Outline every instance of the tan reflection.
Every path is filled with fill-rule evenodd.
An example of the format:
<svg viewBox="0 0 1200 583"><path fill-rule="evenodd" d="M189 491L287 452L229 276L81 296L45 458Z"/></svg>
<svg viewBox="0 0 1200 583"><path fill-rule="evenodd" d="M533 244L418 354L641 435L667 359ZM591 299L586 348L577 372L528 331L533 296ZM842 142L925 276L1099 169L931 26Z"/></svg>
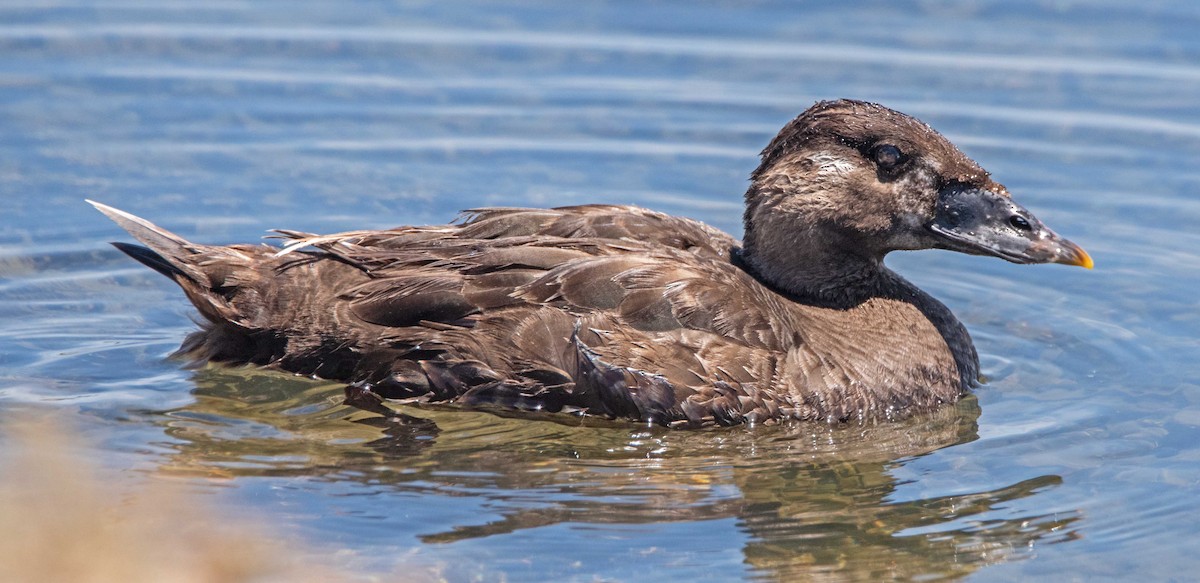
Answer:
<svg viewBox="0 0 1200 583"><path fill-rule="evenodd" d="M150 581L171 583L244 582L316 582L344 580L341 575L325 567L325 557L273 529L269 523L248 518L244 510L238 513L176 483L100 471L92 462L95 456L63 421L61 410L37 412L38 421L10 419L0 432L0 526L0 582L85 582ZM28 417L35 412L25 410L21 416Z"/></svg>
<svg viewBox="0 0 1200 583"><path fill-rule="evenodd" d="M446 543L562 523L631 524L702 521L735 518L745 536L742 551L748 565L766 577L842 580L962 576L987 565L1026 557L1037 545L1072 540L1078 513L1012 516L1001 511L1009 502L1031 497L1062 482L1058 476L1041 476L991 491L899 502L892 468L934 450L976 440L979 409L973 397L929 416L904 422L841 428L799 425L687 432L608 425L581 427L574 418L555 417L553 422L506 418L484 412L402 407L400 418L391 420L344 406L341 386L256 371L209 368L196 373L196 402L166 416L166 433L179 440L163 471L230 477L282 475L319 476L441 496L485 496L503 518L474 524L431 524L423 542Z"/></svg>

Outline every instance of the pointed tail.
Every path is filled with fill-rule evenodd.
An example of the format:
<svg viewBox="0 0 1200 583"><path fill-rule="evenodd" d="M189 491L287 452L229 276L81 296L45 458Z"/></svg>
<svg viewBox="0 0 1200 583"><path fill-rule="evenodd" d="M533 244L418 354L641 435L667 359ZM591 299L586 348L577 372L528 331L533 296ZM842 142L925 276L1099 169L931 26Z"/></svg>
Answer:
<svg viewBox="0 0 1200 583"><path fill-rule="evenodd" d="M121 210L90 200L85 200L120 226L145 246L136 245L120 242L111 242L115 247L136 260L183 285L179 278L186 278L197 284L201 283L203 274L187 262L187 258L198 254L198 249L188 241L146 220Z"/></svg>
<svg viewBox="0 0 1200 583"><path fill-rule="evenodd" d="M204 316L212 322L222 321L243 324L241 316L231 302L239 277L251 270L249 258L242 254L224 248L194 244L144 219L98 202L87 200L87 202L118 224L143 245L120 242L112 242L116 248L143 264L175 281Z"/></svg>

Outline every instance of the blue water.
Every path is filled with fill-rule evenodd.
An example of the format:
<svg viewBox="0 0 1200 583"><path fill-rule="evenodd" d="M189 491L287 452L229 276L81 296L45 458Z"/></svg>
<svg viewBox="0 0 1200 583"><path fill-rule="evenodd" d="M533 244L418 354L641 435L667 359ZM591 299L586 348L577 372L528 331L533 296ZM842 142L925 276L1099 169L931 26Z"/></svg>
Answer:
<svg viewBox="0 0 1200 583"><path fill-rule="evenodd" d="M153 1L0 3L0 422L50 410L85 435L98 460L133 480L182 479L222 506L251 509L283 531L298 534L351 578L430 571L453 581L831 579L1188 579L1200 566L1200 169L1200 7L1189 0L1146 2L765 2L179 2ZM340 386L253 370L187 369L166 357L192 328L193 311L173 284L106 245L127 237L83 202L86 197L137 213L201 243L247 242L276 227L315 232L445 222L460 208L629 202L696 218L740 235L740 199L758 152L783 124L819 98L872 99L924 119L956 142L1054 229L1086 247L1097 269L1017 265L941 252L894 254L888 263L950 306L972 331L990 382L959 406L896 425L833 428L803 426L687 432L631 427L582 427L451 410L403 409L423 421L388 428L341 404Z"/></svg>

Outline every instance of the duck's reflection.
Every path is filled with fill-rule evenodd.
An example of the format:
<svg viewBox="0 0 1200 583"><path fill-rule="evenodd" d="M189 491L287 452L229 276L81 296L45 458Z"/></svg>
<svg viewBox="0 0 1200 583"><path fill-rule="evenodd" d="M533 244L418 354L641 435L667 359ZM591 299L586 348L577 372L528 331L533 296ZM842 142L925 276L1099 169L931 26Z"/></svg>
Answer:
<svg viewBox="0 0 1200 583"><path fill-rule="evenodd" d="M979 411L974 398L908 422L847 428L802 425L690 432L605 426L582 427L575 425L505 418L481 412L403 408L401 414L385 417L343 406L341 387L268 373L207 369L196 373L196 402L162 417L177 451L164 463L164 470L234 477L283 475L321 477L435 496L481 496L501 518L490 522L430 525L423 542L446 543L562 523L635 524L735 519L748 538L742 551L748 565L772 575L809 577L837 573L837 578L953 576L969 573L983 565L1024 557L1035 544L1073 539L1078 513L1013 516L1009 502L1033 496L1062 482L1058 476L1041 476L989 491L921 499L904 499L893 470L935 450L976 439Z"/></svg>

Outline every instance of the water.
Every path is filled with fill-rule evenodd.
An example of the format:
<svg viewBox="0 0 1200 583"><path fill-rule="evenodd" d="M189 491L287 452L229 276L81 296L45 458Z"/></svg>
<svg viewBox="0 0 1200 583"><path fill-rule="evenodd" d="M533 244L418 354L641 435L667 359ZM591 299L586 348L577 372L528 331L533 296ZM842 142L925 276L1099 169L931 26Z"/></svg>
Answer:
<svg viewBox="0 0 1200 583"><path fill-rule="evenodd" d="M450 580L839 579L1186 578L1200 566L1200 360L1198 355L1200 92L1200 10L1191 2L981 2L973 6L930 0L799 5L779 2L416 3L222 2L5 2L0 13L0 421L49 411L82 434L99 461L121 480L181 480L215 503L248 510L305 540L351 578L432 572ZM801 426L692 432L509 419L478 412L404 408L411 421L390 427L340 404L340 386L251 370L185 369L165 357L191 329L192 310L173 284L104 244L127 237L82 201L86 197L135 212L200 243L246 242L275 226L316 232L441 222L473 206L635 203L700 219L738 234L741 195L759 150L781 125L819 98L873 99L923 118L966 149L1048 224L1090 250L1097 270L1021 266L940 252L895 254L888 263L949 305L972 331L990 382L958 406L897 425L834 428Z"/></svg>

